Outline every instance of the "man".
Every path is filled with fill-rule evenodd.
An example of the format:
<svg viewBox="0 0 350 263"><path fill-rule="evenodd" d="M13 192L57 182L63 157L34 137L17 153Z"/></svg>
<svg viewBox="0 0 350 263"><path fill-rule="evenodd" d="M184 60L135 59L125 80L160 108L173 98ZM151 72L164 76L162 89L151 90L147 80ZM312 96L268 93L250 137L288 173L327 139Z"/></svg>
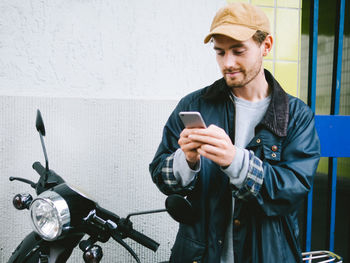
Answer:
<svg viewBox="0 0 350 263"><path fill-rule="evenodd" d="M302 101L285 93L279 84L269 72L263 69L262 59L271 51L273 43L268 19L262 11L251 5L243 3L234 3L219 10L213 20L210 33L205 39L205 43L212 41L218 64L224 77L209 86L185 96L178 104L165 125L162 140L150 168L152 178L162 192L168 194L178 193L186 196L193 206L198 216L192 224L180 224L170 261L182 263L193 262L255 262L273 263L301 262L297 213L299 206L310 189L320 156L319 140L315 130L313 113ZM200 129L188 129L184 127L178 115L179 111L199 111L209 128Z"/></svg>

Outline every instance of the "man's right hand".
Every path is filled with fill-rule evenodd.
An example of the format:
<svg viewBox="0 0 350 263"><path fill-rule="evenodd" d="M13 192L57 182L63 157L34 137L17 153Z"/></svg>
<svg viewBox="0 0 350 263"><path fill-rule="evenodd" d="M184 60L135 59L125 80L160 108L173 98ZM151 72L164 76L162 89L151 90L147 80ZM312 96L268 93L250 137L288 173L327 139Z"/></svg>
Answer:
<svg viewBox="0 0 350 263"><path fill-rule="evenodd" d="M197 166L196 165L200 159L200 155L197 151L197 149L203 144L196 142L195 142L188 138L189 135L193 134L193 132L198 129L189 129L185 128L181 133L179 138L178 143L180 146L186 157L187 162L190 168L193 169Z"/></svg>

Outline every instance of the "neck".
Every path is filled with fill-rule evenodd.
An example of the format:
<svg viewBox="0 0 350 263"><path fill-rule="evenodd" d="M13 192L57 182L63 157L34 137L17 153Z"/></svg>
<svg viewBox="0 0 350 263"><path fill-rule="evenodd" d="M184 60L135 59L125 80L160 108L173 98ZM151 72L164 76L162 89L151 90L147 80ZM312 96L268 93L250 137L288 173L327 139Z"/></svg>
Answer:
<svg viewBox="0 0 350 263"><path fill-rule="evenodd" d="M236 97L244 99L253 102L261 100L269 96L269 86L265 78L265 76L263 68L262 68L255 78L253 79L248 83L244 86L240 87L232 88L232 92Z"/></svg>

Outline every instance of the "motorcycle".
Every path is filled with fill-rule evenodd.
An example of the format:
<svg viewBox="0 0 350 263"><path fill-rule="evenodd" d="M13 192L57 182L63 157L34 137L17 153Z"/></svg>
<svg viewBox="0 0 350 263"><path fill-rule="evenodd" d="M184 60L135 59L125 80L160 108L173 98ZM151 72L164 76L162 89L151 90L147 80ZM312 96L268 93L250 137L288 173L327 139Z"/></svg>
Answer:
<svg viewBox="0 0 350 263"><path fill-rule="evenodd" d="M129 238L155 252L160 244L149 237L134 229L130 217L132 216L163 212L167 211L172 218L179 222L190 222L193 212L190 204L183 196L175 195L167 196L164 209L146 211L129 214L126 218L122 218L110 211L100 206L93 200L77 189L65 182L63 178L50 169L44 139L46 133L44 123L40 112L38 109L36 120L36 128L39 134L45 160L45 167L39 162L34 162L32 167L40 176L37 183L18 177L9 177L10 181L18 181L29 184L36 191L37 197L33 198L30 194L17 194L13 199L13 204L16 209L21 210L28 209L30 213L31 224L34 231L27 235L11 255L8 263L50 263L67 262L75 247L79 246L83 253L84 262L95 263L100 262L103 256L102 248L95 243L99 242L104 243L112 238L126 249L138 263L140 260L135 252L123 239ZM88 239L82 240L86 234Z"/></svg>

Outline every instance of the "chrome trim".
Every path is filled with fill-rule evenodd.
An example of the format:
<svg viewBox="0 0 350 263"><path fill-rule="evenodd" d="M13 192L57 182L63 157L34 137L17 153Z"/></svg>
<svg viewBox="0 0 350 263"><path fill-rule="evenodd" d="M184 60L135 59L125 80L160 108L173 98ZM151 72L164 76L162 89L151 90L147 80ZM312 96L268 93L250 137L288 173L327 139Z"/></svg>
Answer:
<svg viewBox="0 0 350 263"><path fill-rule="evenodd" d="M65 230L69 229L71 217L70 216L69 206L63 197L57 193L53 191L45 191L32 201L30 208L30 212L32 227L33 227L35 232L39 234L44 240L51 241L56 240ZM33 221L33 214L32 208L34 204L39 201L43 201L47 203L53 208L54 208L59 224L59 228L57 233L54 238L49 238L42 233L40 229L39 230Z"/></svg>

